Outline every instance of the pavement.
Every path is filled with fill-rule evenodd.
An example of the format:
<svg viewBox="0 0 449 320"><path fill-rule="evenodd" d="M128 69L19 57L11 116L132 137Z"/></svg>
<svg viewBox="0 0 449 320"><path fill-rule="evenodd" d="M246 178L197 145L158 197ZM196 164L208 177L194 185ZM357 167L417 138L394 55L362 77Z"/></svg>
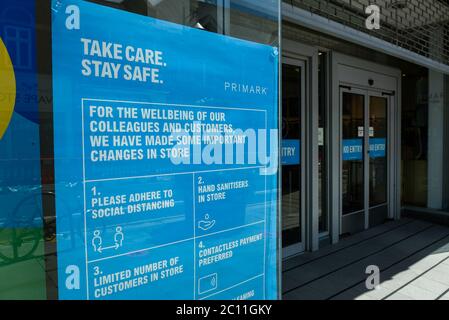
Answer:
<svg viewBox="0 0 449 320"><path fill-rule="evenodd" d="M338 244L321 249L317 252L302 254L283 262L283 299L292 300L449 300L449 228L444 226L410 218L406 218L399 221L393 221L341 240ZM368 274L366 269L371 266L379 271L379 284L376 288L372 288L373 281L372 273Z"/></svg>

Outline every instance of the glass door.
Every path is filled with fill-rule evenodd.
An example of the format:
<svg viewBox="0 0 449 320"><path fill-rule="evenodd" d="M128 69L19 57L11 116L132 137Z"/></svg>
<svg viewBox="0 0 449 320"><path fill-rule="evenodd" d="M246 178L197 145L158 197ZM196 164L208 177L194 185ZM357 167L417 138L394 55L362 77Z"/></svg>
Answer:
<svg viewBox="0 0 449 320"><path fill-rule="evenodd" d="M303 120L304 118L304 109L305 75L304 77L305 66L303 62L299 60L284 58L282 70L282 146L281 150L282 166L282 236L283 258L295 255L304 251L304 224L303 201L304 169L302 165L303 152L301 152L304 130Z"/></svg>
<svg viewBox="0 0 449 320"><path fill-rule="evenodd" d="M382 223L388 218L388 179L389 175L388 160L388 147L389 143L388 134L388 103L390 96L383 94L377 94L369 91L369 182L369 228Z"/></svg>
<svg viewBox="0 0 449 320"><path fill-rule="evenodd" d="M342 234L365 230L365 200L366 196L365 187L365 124L366 120L365 115L365 107L366 101L365 92L345 89L341 94L342 124L342 179L341 183L342 197Z"/></svg>
<svg viewBox="0 0 449 320"><path fill-rule="evenodd" d="M351 88L342 88L340 96L342 116L342 139L341 143L342 155L341 194L342 206L341 234L351 234L374 226L383 223L388 217L388 178L389 174L388 159L388 109L389 96L385 94Z"/></svg>

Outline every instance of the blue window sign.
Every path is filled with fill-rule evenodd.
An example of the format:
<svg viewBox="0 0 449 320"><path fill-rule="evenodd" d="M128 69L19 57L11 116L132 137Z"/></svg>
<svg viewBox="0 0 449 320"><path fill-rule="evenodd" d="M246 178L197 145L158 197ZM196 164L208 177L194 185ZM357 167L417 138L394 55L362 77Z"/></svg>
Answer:
<svg viewBox="0 0 449 320"><path fill-rule="evenodd" d="M300 163L301 150L300 147L300 140L284 139L282 142L281 155L282 161L282 165L299 165Z"/></svg>
<svg viewBox="0 0 449 320"><path fill-rule="evenodd" d="M370 138L370 157L374 159L375 158L385 158L386 156L386 139L384 138Z"/></svg>
<svg viewBox="0 0 449 320"><path fill-rule="evenodd" d="M343 160L346 161L362 160L363 158L363 139L346 139L344 140L343 141Z"/></svg>
<svg viewBox="0 0 449 320"><path fill-rule="evenodd" d="M277 160L278 52L276 48L223 36L78 0L53 1L53 55L55 158L59 295L63 299L237 299L244 297L255 299L276 299L278 295L277 278L277 231L276 220ZM266 141L267 149L259 148L259 140Z"/></svg>
<svg viewBox="0 0 449 320"><path fill-rule="evenodd" d="M363 160L363 139L344 139L343 142L343 160L348 161ZM369 153L371 158L382 158L386 157L386 138L370 138L369 143L370 143L369 148Z"/></svg>

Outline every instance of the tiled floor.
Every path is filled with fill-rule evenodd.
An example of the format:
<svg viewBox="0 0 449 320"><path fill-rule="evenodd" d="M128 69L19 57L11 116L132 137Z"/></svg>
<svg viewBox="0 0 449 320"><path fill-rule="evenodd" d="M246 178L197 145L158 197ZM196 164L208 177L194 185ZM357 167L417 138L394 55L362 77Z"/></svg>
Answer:
<svg viewBox="0 0 449 320"><path fill-rule="evenodd" d="M341 241L336 245L324 248L317 252L304 254L283 262L283 299L322 300L326 299L349 300L449 300L449 228L422 221L409 219L404 219L400 221L391 222L355 235ZM376 265L380 271L380 286L374 290L368 290L365 283L367 279L366 268L371 265Z"/></svg>

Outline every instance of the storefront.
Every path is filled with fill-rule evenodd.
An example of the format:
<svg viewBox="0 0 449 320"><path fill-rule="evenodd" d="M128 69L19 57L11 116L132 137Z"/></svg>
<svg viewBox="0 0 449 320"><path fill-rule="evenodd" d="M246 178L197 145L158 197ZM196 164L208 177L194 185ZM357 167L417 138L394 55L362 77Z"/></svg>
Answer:
<svg viewBox="0 0 449 320"><path fill-rule="evenodd" d="M392 219L399 219L400 199L394 186L400 183L398 158L400 118L398 107L400 102L401 71L396 69L333 52L324 53L317 48L286 39L283 43L283 123L283 139L287 141L300 137L302 158L296 164L284 160L282 172L283 184L282 210L284 258L308 250L316 250L321 238L330 238L334 244L343 235L356 233Z"/></svg>

